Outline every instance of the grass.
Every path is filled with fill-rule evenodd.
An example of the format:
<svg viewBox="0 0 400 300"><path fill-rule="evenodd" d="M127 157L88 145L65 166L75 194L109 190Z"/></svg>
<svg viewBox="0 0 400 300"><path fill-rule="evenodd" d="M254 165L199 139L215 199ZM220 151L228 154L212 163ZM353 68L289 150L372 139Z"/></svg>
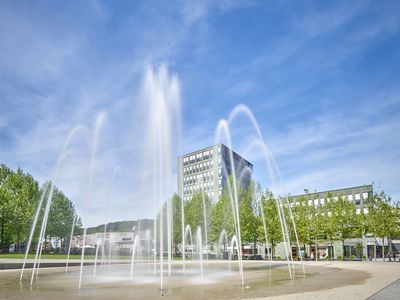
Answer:
<svg viewBox="0 0 400 300"><path fill-rule="evenodd" d="M0 254L0 259L23 259L25 256L25 254L20 253L9 253L7 254ZM42 259L66 259L68 255L64 254L42 254ZM78 259L82 257L79 255L70 255L70 259ZM33 259L35 258L35 254L28 254L28 258L32 258ZM94 258L94 256L86 256L84 257L89 259L91 258Z"/></svg>
<svg viewBox="0 0 400 300"><path fill-rule="evenodd" d="M4 254L0 254L0 259L24 259L25 255L24 253L8 253ZM67 259L67 255L65 254L42 254L41 258L44 259ZM129 260L131 259L131 255L122 256L120 255L116 256L114 255L110 258L113 260L117 259L124 260L124 259ZM81 255L77 254L71 254L69 259L81 259ZM95 259L95 255L85 255L85 259ZM36 254L32 253L28 255L29 260L30 259L34 259ZM102 259L100 253L98 259ZM176 259L178 258L173 258Z"/></svg>
<svg viewBox="0 0 400 300"><path fill-rule="evenodd" d="M24 253L8 253L4 254L0 254L0 259L24 259L25 255ZM65 254L42 254L42 259L67 259L67 255ZM131 259L131 255L122 256L120 255L116 256L114 255L110 258L113 260L129 260ZM81 255L74 254L76 255L71 254L69 259L80 259ZM85 259L95 259L95 255L85 255ZM30 259L34 259L36 254L32 253L28 255L29 260ZM182 260L182 258L173 256L172 259L175 260ZM186 260L191 260L191 258L187 256ZM158 261L160 258L158 254L157 259ZM100 254L98 259L102 259ZM151 261L153 261L153 257L151 257ZM168 257L164 257L165 261ZM147 260L147 257L143 258Z"/></svg>

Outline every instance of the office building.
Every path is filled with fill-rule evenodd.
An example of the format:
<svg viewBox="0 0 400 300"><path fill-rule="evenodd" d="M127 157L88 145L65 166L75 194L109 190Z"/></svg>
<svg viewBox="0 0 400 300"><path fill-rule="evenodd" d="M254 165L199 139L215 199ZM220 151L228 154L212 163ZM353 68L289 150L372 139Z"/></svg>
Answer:
<svg viewBox="0 0 400 300"><path fill-rule="evenodd" d="M368 209L366 207L368 202L373 196L373 185L369 184L370 185L365 185L338 189L318 192L310 192L306 189L304 194L297 195L289 197L292 208L293 206L300 205L301 199L305 198L308 204L316 206L325 205L328 198L336 200L340 197L345 200L354 202L356 206L356 213L359 214L363 211L364 213L368 213ZM375 242L375 239L371 237L364 237L364 236L345 240L345 251L343 254L343 249L341 241L334 241L332 245L328 240L318 240L318 257L322 258L326 256L332 256L332 252L336 256L349 256L358 252L357 248L361 247L363 256L371 256ZM305 250L304 245L301 245L301 251L305 251L308 256L315 257L315 246L308 245ZM295 256L296 254L296 245L292 243L292 251ZM281 246L280 255L284 253Z"/></svg>
<svg viewBox="0 0 400 300"><path fill-rule="evenodd" d="M349 201L354 202L357 207L357 213L360 213L361 210L364 209L364 205L373 195L373 187L370 183L369 185L365 185L353 187L331 190L319 192L311 192L311 193L307 190L305 190L306 193L289 197L291 198L292 207L300 202L296 201L300 198L305 197L308 201L308 205L324 205L326 200L329 195L334 199L336 199L340 196Z"/></svg>
<svg viewBox="0 0 400 300"><path fill-rule="evenodd" d="M250 185L253 169L253 165L245 159L235 152L231 150L223 144L218 144L213 146L189 153L182 156L178 157L178 192L183 198L186 201L190 200L195 192L202 191L215 203L218 199L227 183L227 178L233 174L233 168L230 157L232 153L234 167L235 177L240 181L240 185L246 187Z"/></svg>

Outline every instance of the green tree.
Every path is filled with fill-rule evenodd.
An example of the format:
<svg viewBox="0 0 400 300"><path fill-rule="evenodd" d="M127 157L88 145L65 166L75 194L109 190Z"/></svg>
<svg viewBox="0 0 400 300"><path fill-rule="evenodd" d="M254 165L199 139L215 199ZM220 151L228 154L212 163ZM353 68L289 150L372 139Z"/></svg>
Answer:
<svg viewBox="0 0 400 300"><path fill-rule="evenodd" d="M253 184L251 184L249 188L240 189L239 198L239 212L241 231L241 240L242 244L249 243L254 243L254 250L256 250L256 243L262 239L262 221L260 216L256 215L256 210Z"/></svg>
<svg viewBox="0 0 400 300"><path fill-rule="evenodd" d="M182 205L181 198L175 193L170 200L171 207L172 221L171 227L172 241L172 245L173 251L177 251L177 245L182 242L182 227L181 225L182 213L181 209ZM165 252L167 248L168 219L167 210L168 201L165 201L159 213L158 213L156 221L157 225L157 233L156 231L157 240L159 240L160 234L160 217L162 212L163 222L163 226L164 248ZM185 223L189 217L189 222L193 218L193 214L189 213L189 216L186 215L186 206L188 205L188 201L185 206ZM201 210L198 211L202 214L203 210L201 205ZM198 201L199 199L197 197L194 202ZM200 201L203 199L200 197ZM206 201L210 202L208 199ZM202 225L203 223L199 224Z"/></svg>
<svg viewBox="0 0 400 300"><path fill-rule="evenodd" d="M297 199L292 208L293 216L296 226L297 233L299 240L299 242L304 244L304 248L312 242L310 231L311 224L312 206L308 204L308 199L304 196ZM291 239L295 241L295 237L292 229ZM289 224L293 223L288 221L288 225ZM294 203L291 200L290 203Z"/></svg>
<svg viewBox="0 0 400 300"><path fill-rule="evenodd" d="M18 168L18 170L10 175L6 183L6 187L11 196L12 220L11 228L16 237L17 252L20 252L20 247L21 239L26 238L29 231L29 227L32 221L36 204L40 195L38 184L31 175L23 173L22 169Z"/></svg>
<svg viewBox="0 0 400 300"><path fill-rule="evenodd" d="M212 225L210 235L210 239L215 243L219 243L219 237L222 231L225 230L228 237L232 237L235 233L234 221L232 205L230 200L229 191L226 187L223 191L221 196L218 201L214 206L212 212Z"/></svg>
<svg viewBox="0 0 400 300"><path fill-rule="evenodd" d="M325 200L325 204L323 205L321 210L323 226L323 231L325 235L327 240L330 242L331 248L331 253L329 253L329 255L332 261L334 258L334 249L333 244L335 240L337 240L338 235L336 225L333 218L332 217L332 210L334 210L335 202L334 198L333 197L329 192Z"/></svg>
<svg viewBox="0 0 400 300"><path fill-rule="evenodd" d="M193 235L199 225L202 229L203 236L206 233L204 232L205 226L205 222L203 206L203 199L205 204L205 209L207 221L207 231L210 232L212 220L211 221L212 204L210 200L207 195L201 192L196 192L189 201L186 202L185 207L185 226L190 225Z"/></svg>
<svg viewBox="0 0 400 300"><path fill-rule="evenodd" d="M356 210L356 206L353 202L346 199L341 196L337 196L339 197L330 202L330 208L331 218L333 225L336 229L336 238L341 241L342 245L343 253L343 260L345 257L345 244L344 246L345 239L351 238L356 236L359 226L358 222L359 218L357 217Z"/></svg>
<svg viewBox="0 0 400 300"><path fill-rule="evenodd" d="M324 223L324 215L323 206L320 204L316 204L313 199L309 199L305 196L301 196L303 197L297 198L296 202L290 201L288 202L292 205L292 209L294 220L296 225L296 229L299 240L299 242L304 243L304 248L306 248L306 245L314 245L315 258L318 259L318 241L324 237L323 227ZM295 237L292 228L291 233L291 239L295 241ZM287 220L288 224L292 224L291 220Z"/></svg>
<svg viewBox="0 0 400 300"><path fill-rule="evenodd" d="M182 242L182 204L181 197L179 197L176 193L172 198L172 203L173 223L173 239L174 247L176 250L176 246Z"/></svg>
<svg viewBox="0 0 400 300"><path fill-rule="evenodd" d="M10 226L12 218L12 206L11 195L8 189L6 184L13 172L9 168L2 163L0 166L0 241L1 239L0 247L0 251L6 247L6 242L8 245L10 238Z"/></svg>
<svg viewBox="0 0 400 300"><path fill-rule="evenodd" d="M314 243L314 247L315 259L318 260L318 241L321 239L325 238L323 230L324 221L323 217L323 207L321 204L315 205L314 204L310 206L309 216L310 224L310 237L309 235L310 243Z"/></svg>
<svg viewBox="0 0 400 300"><path fill-rule="evenodd" d="M63 246L66 238L70 235L71 229L76 212L72 203L56 186L53 192L52 201L49 214L47 228L46 232L46 236L52 237L56 237L60 239Z"/></svg>
<svg viewBox="0 0 400 300"><path fill-rule="evenodd" d="M281 226L278 213L278 204L272 193L267 191L265 195L263 195L261 200L261 204L264 214L268 240L271 245L271 254L273 258L275 255L275 248L278 243L282 241L283 237L282 236Z"/></svg>
<svg viewBox="0 0 400 300"><path fill-rule="evenodd" d="M397 205L394 205L391 200L391 197L387 195L383 190L379 193L375 193L372 198L369 199L368 206L368 220L370 232L374 235L375 241L377 237L386 238L389 240L395 236L399 233L398 227L399 225ZM384 242L382 241L382 254L383 260L385 253L384 246ZM376 246L374 246L374 257L376 260Z"/></svg>

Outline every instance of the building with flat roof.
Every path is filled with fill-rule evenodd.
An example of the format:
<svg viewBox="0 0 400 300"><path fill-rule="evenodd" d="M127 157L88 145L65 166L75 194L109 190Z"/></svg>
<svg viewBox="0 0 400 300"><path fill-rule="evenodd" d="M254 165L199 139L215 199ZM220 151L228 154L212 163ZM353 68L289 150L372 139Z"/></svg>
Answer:
<svg viewBox="0 0 400 300"><path fill-rule="evenodd" d="M373 196L373 185L371 184L345 188L310 193L307 189L305 192L306 193L288 197L292 207L300 204L302 199L306 199L309 206L313 205L316 206L325 204L329 198L336 200L340 197L346 200L354 202L356 206L356 212L358 215L362 211L368 213L366 206L368 202ZM332 256L332 252L336 256L348 256L356 254L358 246L362 248L362 255L368 257L372 256L374 245L377 241L373 237L361 236L363 237L346 239L344 243L345 248L343 253L342 245L340 241L336 241L332 244L326 240L318 240L318 257ZM308 245L305 250L303 245L300 250L303 251L309 256L315 257L315 246ZM292 250L297 256L295 245L292 245ZM283 255L283 247L281 247L278 255ZM380 251L378 246L378 256Z"/></svg>
<svg viewBox="0 0 400 300"><path fill-rule="evenodd" d="M329 195L334 199L336 199L340 196L350 201L354 202L357 207L357 214L364 208L364 206L373 195L373 184L368 184L370 185L365 185L331 190L318 192L314 192L310 193L306 190L305 191L306 193L289 197L293 206L299 203L297 200L304 197L308 200L308 205L324 205L326 200Z"/></svg>
<svg viewBox="0 0 400 300"><path fill-rule="evenodd" d="M203 191L215 204L227 182L228 177L235 173L236 177L240 182L240 186L249 186L252 177L253 165L238 154L223 144L219 144L199 150L178 157L178 193L186 201L190 200L196 191ZM234 169L231 164L230 153L232 153Z"/></svg>

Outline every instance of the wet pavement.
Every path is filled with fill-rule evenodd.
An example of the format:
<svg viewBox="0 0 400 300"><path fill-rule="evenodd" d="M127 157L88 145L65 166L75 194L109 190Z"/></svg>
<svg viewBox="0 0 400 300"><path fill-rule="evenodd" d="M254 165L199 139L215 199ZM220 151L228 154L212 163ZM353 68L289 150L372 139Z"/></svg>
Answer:
<svg viewBox="0 0 400 300"><path fill-rule="evenodd" d="M306 275L303 274L301 264L294 264L294 270L296 275L294 280L290 280L287 265L283 262L272 262L254 261L244 262L244 278L245 286L242 287L236 261L231 265L226 262L210 261L205 267L203 276L199 273L198 262L187 263L186 274L182 274L182 263L175 261L170 278L166 272L163 278L165 290L161 291L159 273L154 277L152 264L136 264L133 279L130 278L130 266L125 264L97 267L96 278L93 274L93 266L85 266L82 284L82 289L78 291L79 267L71 267L69 272L65 274L65 268L45 268L40 270L38 280L35 279L33 287L29 286L31 270L26 270L21 285L19 281L20 270L8 270L0 271L0 299L125 299L242 299L286 296L311 292L319 292L347 286L362 286L371 276L368 272L343 268L332 265L325 265L306 263L305 267Z"/></svg>

